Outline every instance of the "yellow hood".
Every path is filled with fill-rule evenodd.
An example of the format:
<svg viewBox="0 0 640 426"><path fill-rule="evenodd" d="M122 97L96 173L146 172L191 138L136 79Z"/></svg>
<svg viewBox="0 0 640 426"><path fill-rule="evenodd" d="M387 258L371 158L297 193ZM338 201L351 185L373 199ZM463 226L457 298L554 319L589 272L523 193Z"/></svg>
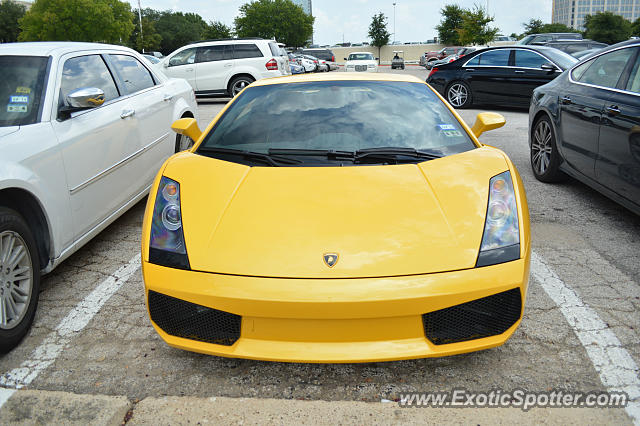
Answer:
<svg viewBox="0 0 640 426"><path fill-rule="evenodd" d="M271 277L322 278L375 277L441 272L474 267L482 237L490 177L509 169L504 157L497 149L483 147L468 152L417 164L385 166L323 167L250 167L188 153L181 154L170 160L163 174L180 182L184 234L191 268L195 270L231 274ZM322 259L325 253L339 253L338 262L330 269Z"/></svg>

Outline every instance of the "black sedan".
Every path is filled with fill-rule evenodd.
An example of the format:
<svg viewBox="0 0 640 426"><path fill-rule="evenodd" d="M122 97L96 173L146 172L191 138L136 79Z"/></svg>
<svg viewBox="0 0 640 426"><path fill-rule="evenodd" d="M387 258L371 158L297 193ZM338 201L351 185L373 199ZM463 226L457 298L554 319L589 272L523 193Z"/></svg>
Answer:
<svg viewBox="0 0 640 426"><path fill-rule="evenodd" d="M536 89L531 100L529 116L529 138L532 168L536 179L545 182L557 182L568 174L585 183L640 215L640 40L632 40L606 48L576 65L553 81Z"/></svg>
<svg viewBox="0 0 640 426"><path fill-rule="evenodd" d="M426 82L437 90L456 108L467 108L474 104L484 103L511 106L528 106L533 89L550 81L577 62L575 58L557 49L541 46L506 46L479 50L464 56L453 62L432 68Z"/></svg>

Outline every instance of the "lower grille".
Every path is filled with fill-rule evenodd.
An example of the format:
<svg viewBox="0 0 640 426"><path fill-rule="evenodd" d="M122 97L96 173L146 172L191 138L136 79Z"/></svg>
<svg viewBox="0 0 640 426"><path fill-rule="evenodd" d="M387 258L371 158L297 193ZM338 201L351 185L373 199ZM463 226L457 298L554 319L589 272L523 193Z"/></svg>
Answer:
<svg viewBox="0 0 640 426"><path fill-rule="evenodd" d="M522 303L520 288L514 289L444 309L424 314L422 316L425 335L431 342L437 345L453 343L471 340L502 334L508 329L521 317Z"/></svg>
<svg viewBox="0 0 640 426"><path fill-rule="evenodd" d="M241 316L213 309L168 296L154 291L148 291L148 304L151 318L165 333L174 336L209 343L231 346L240 338Z"/></svg>

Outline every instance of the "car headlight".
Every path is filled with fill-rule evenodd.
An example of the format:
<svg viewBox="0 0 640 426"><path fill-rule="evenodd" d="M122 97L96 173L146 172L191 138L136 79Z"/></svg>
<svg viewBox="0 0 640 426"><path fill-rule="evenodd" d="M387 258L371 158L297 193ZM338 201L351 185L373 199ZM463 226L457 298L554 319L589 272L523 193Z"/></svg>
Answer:
<svg viewBox="0 0 640 426"><path fill-rule="evenodd" d="M369 63L368 68L374 68L377 66L374 64L370 64Z"/></svg>
<svg viewBox="0 0 640 426"><path fill-rule="evenodd" d="M486 266L515 260L520 258L520 238L518 216L514 189L510 172L506 171L491 178L489 185L489 194L487 211L483 236L476 267Z"/></svg>
<svg viewBox="0 0 640 426"><path fill-rule="evenodd" d="M182 269L190 269L183 232L180 202L180 186L178 182L163 176L159 185L154 206L151 229L150 242L149 261L155 264Z"/></svg>

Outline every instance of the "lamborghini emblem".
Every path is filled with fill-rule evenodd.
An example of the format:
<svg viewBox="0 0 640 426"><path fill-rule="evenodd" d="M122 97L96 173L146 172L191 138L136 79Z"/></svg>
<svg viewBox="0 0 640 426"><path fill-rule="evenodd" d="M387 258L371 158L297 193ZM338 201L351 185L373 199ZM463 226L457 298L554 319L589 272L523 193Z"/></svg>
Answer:
<svg viewBox="0 0 640 426"><path fill-rule="evenodd" d="M337 263L339 256L337 253L326 253L323 255L323 259L326 265L331 268L332 267Z"/></svg>

